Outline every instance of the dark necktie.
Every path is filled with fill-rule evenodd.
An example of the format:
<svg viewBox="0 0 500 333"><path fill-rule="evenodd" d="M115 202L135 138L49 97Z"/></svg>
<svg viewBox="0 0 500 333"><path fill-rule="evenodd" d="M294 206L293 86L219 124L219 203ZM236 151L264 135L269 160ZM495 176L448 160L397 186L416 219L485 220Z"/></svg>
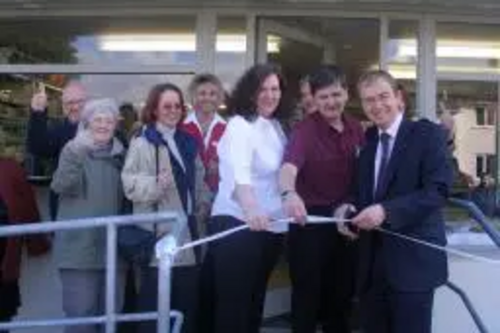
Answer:
<svg viewBox="0 0 500 333"><path fill-rule="evenodd" d="M390 156L390 142L391 136L384 132L380 134L379 139L380 145L381 143L382 152L378 175L377 178L377 187L375 193L375 198L378 199L383 194L380 191L385 180L385 176Z"/></svg>

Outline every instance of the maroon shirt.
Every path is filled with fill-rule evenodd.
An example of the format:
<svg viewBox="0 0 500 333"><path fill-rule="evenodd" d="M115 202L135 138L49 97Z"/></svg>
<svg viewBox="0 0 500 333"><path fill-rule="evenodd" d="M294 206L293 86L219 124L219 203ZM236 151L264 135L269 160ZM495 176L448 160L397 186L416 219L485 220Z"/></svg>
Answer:
<svg viewBox="0 0 500 333"><path fill-rule="evenodd" d="M343 115L344 129L341 133L326 122L321 114L317 112L309 116L295 126L293 130L285 152L284 162L293 164L299 169L296 184L296 190L304 201L306 206L322 206L339 204L347 200L350 192L355 170L355 163L359 149L364 142L364 132L359 122L349 116Z"/></svg>

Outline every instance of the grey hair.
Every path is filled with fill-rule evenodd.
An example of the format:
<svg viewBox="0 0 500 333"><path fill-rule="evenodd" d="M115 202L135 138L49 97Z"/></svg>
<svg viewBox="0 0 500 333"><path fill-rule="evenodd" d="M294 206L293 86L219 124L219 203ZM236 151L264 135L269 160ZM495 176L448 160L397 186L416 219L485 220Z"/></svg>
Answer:
<svg viewBox="0 0 500 333"><path fill-rule="evenodd" d="M201 85L209 83L214 85L218 87L219 91L220 97L223 97L224 90L223 85L219 78L215 75L210 73L203 73L195 76L189 85L188 90L189 97L191 101L192 102L193 102L196 91L197 88Z"/></svg>
<svg viewBox="0 0 500 333"><path fill-rule="evenodd" d="M83 108L81 115L81 121L83 126L87 125L95 114L100 113L106 113L111 115L115 118L119 118L119 108L117 104L114 99L108 98L102 98L98 99L93 99L86 102Z"/></svg>

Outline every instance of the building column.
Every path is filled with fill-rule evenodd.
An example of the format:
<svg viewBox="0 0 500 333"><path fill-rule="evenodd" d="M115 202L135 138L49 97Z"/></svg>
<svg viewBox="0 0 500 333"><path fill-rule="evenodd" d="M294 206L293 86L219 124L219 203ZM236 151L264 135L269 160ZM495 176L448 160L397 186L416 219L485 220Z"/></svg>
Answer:
<svg viewBox="0 0 500 333"><path fill-rule="evenodd" d="M380 17L379 46L379 56L380 54L379 66L381 70L388 71L388 53L387 55L389 36L389 18L385 15Z"/></svg>
<svg viewBox="0 0 500 333"><path fill-rule="evenodd" d="M208 72L213 73L215 69L216 40L217 28L217 17L215 12L202 10L197 14L196 33L196 48L197 56L196 69L197 73L204 72Z"/></svg>
<svg viewBox="0 0 500 333"><path fill-rule="evenodd" d="M417 86L417 108L416 106L417 115L422 118L426 118L433 121L437 121L436 108L437 76L436 55L436 24L435 20L425 15L420 21L418 35L418 51Z"/></svg>
<svg viewBox="0 0 500 333"><path fill-rule="evenodd" d="M256 61L257 36L257 29L256 25L257 20L255 15L251 14L246 16L247 23L246 28L246 54L245 63L247 68L248 68L254 65Z"/></svg>

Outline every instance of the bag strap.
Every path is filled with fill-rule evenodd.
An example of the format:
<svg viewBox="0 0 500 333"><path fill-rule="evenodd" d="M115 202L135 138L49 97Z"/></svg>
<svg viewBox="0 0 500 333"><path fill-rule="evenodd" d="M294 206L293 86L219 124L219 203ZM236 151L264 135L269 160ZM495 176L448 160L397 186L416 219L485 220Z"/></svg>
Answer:
<svg viewBox="0 0 500 333"><path fill-rule="evenodd" d="M157 145L155 145L155 172L157 178L159 175L159 146Z"/></svg>
<svg viewBox="0 0 500 333"><path fill-rule="evenodd" d="M182 204L186 212L189 212L188 206L189 198L193 199L193 194L187 180L188 178L188 162L183 160L185 157L183 154L183 150L179 148L178 144L176 143L174 137L174 145L177 145L178 155L178 159L173 152L167 140L162 140L162 145L165 146L168 152L170 159L174 175L174 177L177 187L180 192L179 194L181 198ZM176 173L186 182L186 194L181 189L181 185L177 184L177 180Z"/></svg>
<svg viewBox="0 0 500 333"><path fill-rule="evenodd" d="M155 145L155 173L156 179L158 182L159 170L160 166L159 155L159 146L157 145ZM155 203L153 206L154 213L159 211L159 202L155 202ZM154 229L154 234L156 238L157 232L157 223L155 223L153 227Z"/></svg>

